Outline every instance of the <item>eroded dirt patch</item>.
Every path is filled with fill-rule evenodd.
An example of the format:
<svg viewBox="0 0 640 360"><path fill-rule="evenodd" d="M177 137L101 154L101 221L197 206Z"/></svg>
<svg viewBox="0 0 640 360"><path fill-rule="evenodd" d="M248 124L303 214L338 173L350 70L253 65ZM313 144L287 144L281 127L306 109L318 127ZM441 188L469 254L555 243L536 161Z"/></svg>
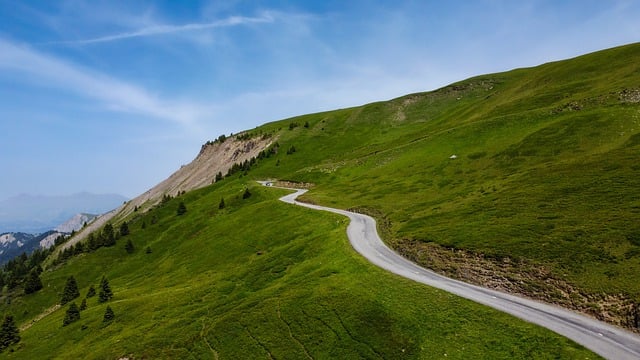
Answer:
<svg viewBox="0 0 640 360"><path fill-rule="evenodd" d="M403 256L427 268L449 277L500 291L519 295L557 305L583 313L602 321L629 329L640 333L640 311L638 303L624 294L587 293L566 281L553 275L547 267L522 260L514 260L508 257L494 258L464 250L446 248L437 244L408 239L402 239L393 241L393 248Z"/></svg>

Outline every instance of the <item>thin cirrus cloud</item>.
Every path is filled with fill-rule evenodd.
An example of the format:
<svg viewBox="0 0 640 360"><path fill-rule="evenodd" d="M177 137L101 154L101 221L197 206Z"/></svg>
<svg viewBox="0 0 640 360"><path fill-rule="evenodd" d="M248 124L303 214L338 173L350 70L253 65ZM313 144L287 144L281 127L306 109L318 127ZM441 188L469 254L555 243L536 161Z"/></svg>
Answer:
<svg viewBox="0 0 640 360"><path fill-rule="evenodd" d="M275 20L271 13L265 12L260 16L256 17L236 16L232 16L225 19L210 22L200 23L191 23L179 25L159 25L149 26L133 31L125 32L87 39L64 41L52 42L49 44L83 45L108 42L144 37L174 34L178 33L237 26L261 23L271 23Z"/></svg>
<svg viewBox="0 0 640 360"><path fill-rule="evenodd" d="M197 126L196 121L207 113L209 110L197 104L185 103L172 103L155 95L144 89L134 85L62 60L54 56L39 52L25 45L17 44L4 39L0 39L0 72L7 72L11 74L18 74L37 86L62 89L69 92L96 100L109 110L123 112L139 114L170 121L189 127Z"/></svg>

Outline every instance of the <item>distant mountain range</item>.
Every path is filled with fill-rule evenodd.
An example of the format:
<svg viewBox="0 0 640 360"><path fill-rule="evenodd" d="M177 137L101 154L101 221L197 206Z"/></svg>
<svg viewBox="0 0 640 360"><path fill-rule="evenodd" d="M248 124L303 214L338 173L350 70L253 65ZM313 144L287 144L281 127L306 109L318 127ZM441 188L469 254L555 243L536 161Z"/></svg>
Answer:
<svg viewBox="0 0 640 360"><path fill-rule="evenodd" d="M55 240L61 236L67 236L73 232L81 229L84 225L92 222L97 216L95 215L82 213L75 215L62 224L45 232L37 234L33 234L22 232L14 232L0 233L0 265L5 263L23 253L29 254L37 249L45 249L55 245Z"/></svg>
<svg viewBox="0 0 640 360"><path fill-rule="evenodd" d="M0 233L20 233L39 234L53 229L78 214L102 214L117 207L127 200L124 196L113 194L94 194L84 192L65 196L44 196L23 194L0 201Z"/></svg>

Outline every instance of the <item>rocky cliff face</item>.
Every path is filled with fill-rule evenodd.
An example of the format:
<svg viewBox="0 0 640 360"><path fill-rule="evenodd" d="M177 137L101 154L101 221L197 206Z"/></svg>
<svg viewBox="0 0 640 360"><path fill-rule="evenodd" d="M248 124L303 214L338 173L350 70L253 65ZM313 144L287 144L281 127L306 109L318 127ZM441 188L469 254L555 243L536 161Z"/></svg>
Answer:
<svg viewBox="0 0 640 360"><path fill-rule="evenodd" d="M136 207L143 209L153 206L160 202L164 195L176 196L179 192L194 190L212 184L217 173L221 172L224 176L234 164L243 162L257 156L262 151L267 149L277 139L269 137L256 137L249 139L241 139L235 136L222 141L210 142L202 146L201 151L191 163L184 165L168 178L142 194L126 203L115 210L97 217L93 222L83 229L70 241L65 244L63 248L70 246L83 239L90 233L100 229L115 216L125 216L133 212Z"/></svg>
<svg viewBox="0 0 640 360"><path fill-rule="evenodd" d="M183 191L188 191L212 184L218 171L224 175L235 163L241 163L255 157L272 143L273 139L269 138L257 138L246 140L240 140L236 137L232 137L223 142L208 143L202 146L200 153L191 163L182 167L168 178L151 189L127 203L126 210L131 211L136 206L153 205L160 201L165 194L174 196Z"/></svg>
<svg viewBox="0 0 640 360"><path fill-rule="evenodd" d="M96 215L88 214L84 213L80 213L75 215L64 223L56 227L54 230L63 233L70 233L73 231L78 231L83 227L85 223L88 224L96 218Z"/></svg>

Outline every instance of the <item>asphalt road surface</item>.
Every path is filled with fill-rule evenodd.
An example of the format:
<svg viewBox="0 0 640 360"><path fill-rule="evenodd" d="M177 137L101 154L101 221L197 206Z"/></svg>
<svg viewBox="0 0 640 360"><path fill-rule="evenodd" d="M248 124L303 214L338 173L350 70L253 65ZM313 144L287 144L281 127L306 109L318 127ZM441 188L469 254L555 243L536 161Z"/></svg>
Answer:
<svg viewBox="0 0 640 360"><path fill-rule="evenodd" d="M378 235L375 220L369 216L332 208L297 202L296 198L308 190L290 189L296 191L279 199L284 202L318 210L327 211L346 216L351 220L346 233L354 249L374 264L386 270L404 277L451 293L485 305L547 328L572 340L608 359L640 359L640 336L569 310L466 283L440 275L419 266L399 255L385 245ZM264 185L271 186L266 182L260 182Z"/></svg>

